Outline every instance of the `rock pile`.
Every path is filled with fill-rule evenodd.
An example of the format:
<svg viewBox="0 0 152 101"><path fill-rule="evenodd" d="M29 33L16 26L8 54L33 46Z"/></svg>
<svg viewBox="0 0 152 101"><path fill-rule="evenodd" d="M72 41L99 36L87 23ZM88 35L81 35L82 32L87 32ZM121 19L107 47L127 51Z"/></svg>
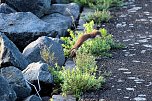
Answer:
<svg viewBox="0 0 152 101"><path fill-rule="evenodd" d="M42 101L42 100L37 93L38 92L44 93L46 89L51 90L51 86L53 83L53 75L49 72L49 68L53 67L56 62L59 66L63 66L65 62L65 58L61 44L59 38L67 35L67 29L72 27L78 18L80 13L80 8L77 4L73 3L67 4L52 4L52 2L63 3L61 0L29 0L0 0L0 59L0 101Z"/></svg>
<svg viewBox="0 0 152 101"><path fill-rule="evenodd" d="M6 5L5 3L1 3L0 6L0 23L1 29L0 27L0 32L4 32L6 36L10 38L10 40L14 42L20 50L22 50L31 42L37 39L38 37L43 36L59 37L68 35L67 34L67 29L70 28L71 28L78 18L80 13L80 8L77 4L73 3L67 4L51 4L51 0L23 0L6 0Z"/></svg>

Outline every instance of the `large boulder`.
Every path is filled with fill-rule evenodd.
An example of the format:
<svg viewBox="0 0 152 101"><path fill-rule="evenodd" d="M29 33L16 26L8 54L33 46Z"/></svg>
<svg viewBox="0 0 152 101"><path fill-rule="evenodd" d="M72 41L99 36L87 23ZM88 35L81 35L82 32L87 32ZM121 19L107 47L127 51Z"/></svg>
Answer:
<svg viewBox="0 0 152 101"><path fill-rule="evenodd" d="M61 45L61 44L55 41L54 40L53 38L45 36L41 36L43 37L39 37L36 41L34 41L27 46L23 51L23 55L30 63L35 62L42 61L47 63L52 66L57 63L60 67L61 66L64 64L65 60L65 58L62 46Z"/></svg>
<svg viewBox="0 0 152 101"><path fill-rule="evenodd" d="M17 12L6 4L4 3L3 3L1 4L0 5L0 13L3 13L7 14Z"/></svg>
<svg viewBox="0 0 152 101"><path fill-rule="evenodd" d="M0 75L7 79L9 83L13 89L15 91L18 98L18 99L22 99L28 97L29 96L31 92L31 88L28 84L23 76L22 71L15 67L11 66L10 67L6 67L1 69L1 74Z"/></svg>
<svg viewBox="0 0 152 101"><path fill-rule="evenodd" d="M0 76L0 101L15 101L17 97L16 98L16 94L9 84L8 82L4 77Z"/></svg>
<svg viewBox="0 0 152 101"><path fill-rule="evenodd" d="M62 36L66 36L67 35L67 31L70 27L71 29L72 23L72 18L71 17L62 15L58 13L55 13L51 14L42 18L42 20L49 23L53 26L53 24L56 29L58 33L59 37Z"/></svg>
<svg viewBox="0 0 152 101"><path fill-rule="evenodd" d="M0 31L5 33L10 39L11 40L15 43L20 50L24 49L29 43L37 39L38 37L47 35L50 36L55 37L54 32L55 34L55 28L53 24L53 26L43 21L36 16L32 13L28 12L16 12L18 13L4 14L0 13Z"/></svg>
<svg viewBox="0 0 152 101"><path fill-rule="evenodd" d="M18 11L23 12L31 12L38 16L38 17L42 17L45 13L49 9L51 4L51 0L6 0L6 3L11 6Z"/></svg>
<svg viewBox="0 0 152 101"><path fill-rule="evenodd" d="M75 22L78 18L80 14L80 6L78 4L74 3L69 3L71 4L52 4L50 8L47 13L48 14L59 13L65 16L68 16L73 18L71 19L75 20L72 22Z"/></svg>
<svg viewBox="0 0 152 101"><path fill-rule="evenodd" d="M37 86L37 91L38 89L40 95L43 96L48 96L52 93L53 89L52 91L54 83L53 80L53 75L50 73L49 68L51 68L48 64L40 62L35 62L37 63L32 63L28 65L28 67L24 70L22 72L25 78L30 82L35 85L36 88ZM32 91L32 94L36 94L37 93L34 88Z"/></svg>
<svg viewBox="0 0 152 101"><path fill-rule="evenodd" d="M27 67L28 63L28 61L24 58L22 54L18 49L13 42L9 40L5 34L0 32L0 67L14 66L20 69L21 70L25 69Z"/></svg>
<svg viewBox="0 0 152 101"><path fill-rule="evenodd" d="M33 63L29 64L27 68L24 70L22 72L25 78L32 83L35 82L40 81L41 82L45 82L43 83L49 84L53 83L53 77L50 73L48 67L49 69L49 65L45 63L39 62L35 63Z"/></svg>
<svg viewBox="0 0 152 101"><path fill-rule="evenodd" d="M42 101L40 98L35 95L32 95L30 96L23 101Z"/></svg>

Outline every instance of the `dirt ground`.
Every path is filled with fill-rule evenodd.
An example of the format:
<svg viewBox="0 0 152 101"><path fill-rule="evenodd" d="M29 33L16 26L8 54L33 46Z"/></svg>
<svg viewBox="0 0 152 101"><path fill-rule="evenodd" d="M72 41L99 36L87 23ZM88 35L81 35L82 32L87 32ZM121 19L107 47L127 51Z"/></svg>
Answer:
<svg viewBox="0 0 152 101"><path fill-rule="evenodd" d="M88 100L97 101L100 99L104 99L107 101L152 101L152 0L128 0L123 7L118 10L112 11L113 19L108 23L101 25L105 28L112 34L116 40L121 42L125 44L127 48L120 50L116 50L112 52L113 56L112 58L102 58L97 62L100 66L100 70L105 70L109 72L111 72L111 76L107 78L107 80L105 86L100 90L99 91L86 93L84 96L84 100Z"/></svg>

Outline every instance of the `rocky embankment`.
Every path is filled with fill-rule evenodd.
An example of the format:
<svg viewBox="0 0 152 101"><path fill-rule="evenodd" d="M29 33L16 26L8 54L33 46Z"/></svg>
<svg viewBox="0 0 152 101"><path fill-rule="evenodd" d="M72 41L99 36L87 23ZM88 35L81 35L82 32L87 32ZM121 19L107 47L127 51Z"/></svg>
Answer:
<svg viewBox="0 0 152 101"><path fill-rule="evenodd" d="M72 28L74 23L76 22L78 18L80 13L80 6L74 3L66 4L61 4L60 0L57 1L53 0L24 0L3 0L5 1L0 0L0 59L0 101L42 101L43 97L46 99L48 98L43 96L49 96L52 90L53 80L52 74L48 70L49 67L53 67L57 62L59 66L63 66L65 62L65 59L61 43L59 38L67 35L67 29ZM53 56L48 58L42 53L48 53ZM59 4L51 4L51 2L56 2Z"/></svg>

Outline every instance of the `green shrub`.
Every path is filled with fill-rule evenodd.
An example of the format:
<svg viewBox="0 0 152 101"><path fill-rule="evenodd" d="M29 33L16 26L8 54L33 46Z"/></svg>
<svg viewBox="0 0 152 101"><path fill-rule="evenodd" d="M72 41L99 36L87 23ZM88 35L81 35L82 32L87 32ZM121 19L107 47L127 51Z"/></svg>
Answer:
<svg viewBox="0 0 152 101"><path fill-rule="evenodd" d="M93 23L97 23L95 24L99 25L103 22L108 22L111 18L110 12L106 10L102 10L102 11L97 10L93 13L90 13L84 17L83 16L84 21L88 22L93 21L95 22Z"/></svg>
<svg viewBox="0 0 152 101"><path fill-rule="evenodd" d="M92 56L88 54L87 55L83 53L84 54L79 54L78 52L76 60L76 67L71 70L72 69L65 69L64 67L61 73L61 75L62 75L64 79L62 85L61 83L62 93L64 95L71 94L75 95L76 98L81 97L79 96L83 94L83 92L90 90L95 90L101 88L101 87L105 80L104 79L102 76L96 77L97 70L96 61L95 63L95 58ZM81 61L83 60L84 62Z"/></svg>
<svg viewBox="0 0 152 101"><path fill-rule="evenodd" d="M78 52L76 59L76 67L75 67L71 69L67 69L64 67L61 68L56 65L56 67L50 67L49 69L51 73L53 76L55 85L59 87L53 91L60 90L61 90L62 95L67 96L65 95L71 94L78 98L83 94L83 92L90 90L95 90L101 88L103 83L105 82L104 78L101 75L97 77L97 67L95 59L92 55L84 53L83 54L79 53Z"/></svg>
<svg viewBox="0 0 152 101"><path fill-rule="evenodd" d="M106 56L111 57L111 54L108 53L109 50L114 49L119 49L124 47L124 45L120 43L115 42L111 34L108 34L106 29L102 28L104 29L100 29L101 35L103 37L97 37L93 39L85 41L82 45L78 51L82 52L80 53L86 52L84 53L89 53L95 56ZM64 52L65 56L69 56L70 55L70 51L72 47L75 43L78 38L82 35L84 34L81 32L75 32L78 34L74 35L74 33L71 29L70 31L70 36L72 37L66 37L60 38L66 43L62 44L62 45L64 49ZM85 28L84 33L89 33L93 31L94 30L93 26L94 28L94 21L92 21L83 25Z"/></svg>
<svg viewBox="0 0 152 101"><path fill-rule="evenodd" d="M54 83L56 86L60 86L61 83L63 83L63 79L64 81L62 74L61 76L62 72L61 74L62 71L62 68L60 67L56 64L55 67L49 67L49 70L53 77Z"/></svg>
<svg viewBox="0 0 152 101"><path fill-rule="evenodd" d="M70 32L70 37L61 37L61 40L65 41L64 42L62 45L64 51L64 55L67 57L69 57L70 53L70 51L77 40L77 39L85 33L89 33L93 31L94 21L90 21L90 22L83 25L85 28L84 32L80 32L76 31L75 32L69 29L68 30L69 34Z"/></svg>
<svg viewBox="0 0 152 101"><path fill-rule="evenodd" d="M88 72L82 72L81 69L76 67L75 69L69 70L65 70L61 71L64 73L62 73L64 78L65 78L63 82L63 84L61 84L62 92L63 95L71 94L77 96L75 97L80 97L80 95L84 94L82 93L88 90L97 89L101 88L101 86L104 81L103 77L99 76L101 77L96 78L96 74L95 76L96 73Z"/></svg>
<svg viewBox="0 0 152 101"><path fill-rule="evenodd" d="M121 6L123 2L123 0L72 0L70 1L75 2L81 5L85 6L89 6L95 9L101 10L110 8L111 7L117 6Z"/></svg>
<svg viewBox="0 0 152 101"><path fill-rule="evenodd" d="M122 6L124 1L125 0L112 0L111 7Z"/></svg>
<svg viewBox="0 0 152 101"><path fill-rule="evenodd" d="M123 2L123 0L96 0L96 2L92 3L90 1L89 6L95 9L102 10L106 9L104 10L106 10L112 7L121 6Z"/></svg>
<svg viewBox="0 0 152 101"><path fill-rule="evenodd" d="M70 53L70 51L77 40L79 36L80 37L83 33L77 32L74 33L72 30L68 29L69 34L70 32L70 37L61 37L61 40L65 41L64 42L62 45L64 53L65 56L68 57L69 57Z"/></svg>
<svg viewBox="0 0 152 101"><path fill-rule="evenodd" d="M85 34L90 33L94 30L94 25L95 25L93 20L89 22L88 22L85 24L83 24L84 29L84 33L87 33ZM80 34L80 33L79 32L79 34Z"/></svg>
<svg viewBox="0 0 152 101"><path fill-rule="evenodd" d="M81 53L86 52L84 53L89 53L95 56L106 56L110 57L109 56L111 57L111 54L108 53L109 50L114 49L123 48L124 46L123 44L115 42L111 34L108 34L106 29L102 28L103 29L100 29L101 34L102 32L102 37L97 37L93 39L89 40L88 40L85 42L84 43L80 48L79 50Z"/></svg>
<svg viewBox="0 0 152 101"><path fill-rule="evenodd" d="M107 10L110 6L110 5L112 2L112 0L96 0L96 2L94 3L89 3L89 6L95 9L102 10L106 9Z"/></svg>

